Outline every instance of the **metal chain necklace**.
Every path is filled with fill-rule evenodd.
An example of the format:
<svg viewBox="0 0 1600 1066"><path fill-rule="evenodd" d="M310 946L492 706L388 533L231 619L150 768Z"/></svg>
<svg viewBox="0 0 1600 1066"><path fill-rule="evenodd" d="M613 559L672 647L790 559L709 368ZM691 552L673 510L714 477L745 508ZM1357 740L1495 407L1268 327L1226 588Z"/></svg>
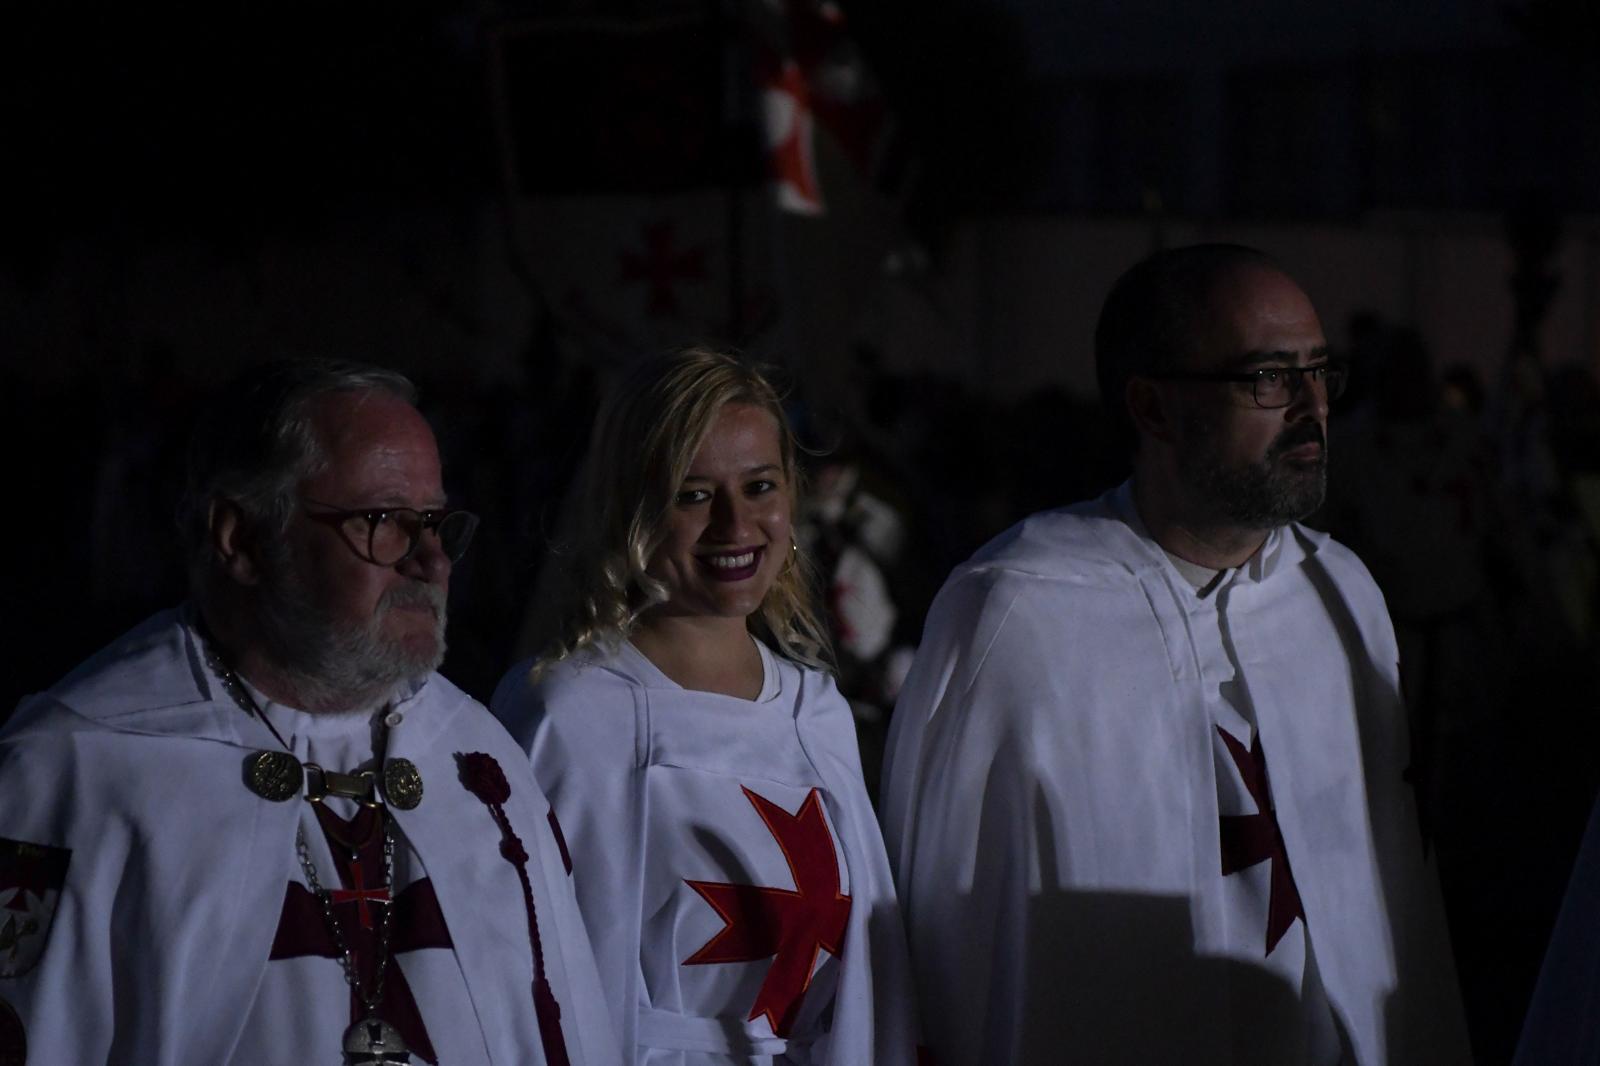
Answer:
<svg viewBox="0 0 1600 1066"><path fill-rule="evenodd" d="M390 951L394 906L393 894L395 837L385 811L379 807L374 813L382 825L384 870L381 886L386 898L372 900L383 905L371 989L364 990L351 948L344 936L342 925L334 911L332 893L321 884L302 829L297 829L296 849L308 886L320 903L327 926L333 938L345 979L363 1009L364 1017L347 1028L343 1036L344 1057L347 1064L404 1064L410 1062L410 1052L397 1031L378 1016L377 1009L382 999L385 980L392 957Z"/></svg>
<svg viewBox="0 0 1600 1066"><path fill-rule="evenodd" d="M302 790L306 770L312 770L315 788L303 797L311 804L320 804L326 794L344 795L373 811L383 834L384 875L381 887L386 898L372 900L383 904L371 993L363 990L352 952L333 908L332 892L322 885L309 851L302 825L296 828L296 852L310 890L320 903L346 981L366 1015L348 1027L341 1038L345 1066L405 1066L411 1062L411 1052L396 1029L377 1015L389 964L394 905L393 878L395 838L387 807L375 787L374 773L349 775L327 772L315 764L302 765L242 680L221 658L204 633L200 642L207 663L217 676L222 688L242 710L264 724L284 751L255 753L246 763L247 780L254 791L272 800L288 799ZM387 780L397 775L386 771L386 791L405 795L397 801L405 810L417 805L422 793L420 778L408 760L396 760L402 773L400 782ZM360 845L343 842L355 861Z"/></svg>

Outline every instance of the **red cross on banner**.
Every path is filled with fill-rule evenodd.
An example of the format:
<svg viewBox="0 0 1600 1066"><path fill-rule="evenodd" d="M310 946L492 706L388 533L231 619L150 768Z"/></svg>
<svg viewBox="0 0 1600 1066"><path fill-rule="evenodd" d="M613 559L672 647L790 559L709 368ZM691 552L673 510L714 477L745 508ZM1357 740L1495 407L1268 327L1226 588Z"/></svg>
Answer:
<svg viewBox="0 0 1600 1066"><path fill-rule="evenodd" d="M393 957L401 953L429 948L452 948L453 944L430 879L415 880L391 900L386 889L365 887L361 869L383 869L383 834L375 823L379 813L365 808L347 822L319 804L314 808L330 847L341 888L329 889L334 904L356 903L358 922L350 922L346 913L340 915L341 930L363 988L371 989L378 955L380 933L369 912L369 901L395 908L390 920L389 960L376 1013L396 1029L414 1055L431 1064L438 1060L404 972ZM340 953L319 900L305 885L289 881L269 960L308 956L338 958ZM368 1014L354 990L350 991L352 1024ZM361 841L352 860L346 841Z"/></svg>
<svg viewBox="0 0 1600 1066"><path fill-rule="evenodd" d="M678 318L681 312L675 287L683 281L704 281L707 277L707 250L703 247L679 248L676 243L675 226L671 221L646 223L643 228L644 253L625 251L621 253L621 280L628 282L646 282L648 289L648 314L653 317Z"/></svg>
<svg viewBox="0 0 1600 1066"><path fill-rule="evenodd" d="M1265 953L1270 955L1296 917L1305 920L1302 901L1292 875L1283 837L1272 805L1259 732L1253 738L1248 752L1241 743L1218 725L1217 730L1239 771L1244 784L1257 806L1258 814L1242 816L1221 815L1221 872L1226 876L1265 861L1270 862L1270 889L1265 946Z"/></svg>
<svg viewBox="0 0 1600 1066"><path fill-rule="evenodd" d="M818 790L813 789L794 815L747 788L742 788L783 852L796 886L795 890L690 880L685 882L709 903L725 923L723 929L682 964L686 965L743 962L774 958L747 1019L765 1016L775 1035L790 1036L821 950L837 957L841 952L852 899L840 893L840 874L834 841L823 814Z"/></svg>
<svg viewBox="0 0 1600 1066"><path fill-rule="evenodd" d="M793 61L784 60L764 89L764 105L768 139L770 166L778 186L779 205L784 209L808 215L821 215L824 209L813 153L813 114L809 89L803 73Z"/></svg>
<svg viewBox="0 0 1600 1066"><path fill-rule="evenodd" d="M776 36L757 45L755 71L762 93L770 168L777 184L779 206L787 211L819 216L826 211L817 172L814 142L816 129L823 128L863 174L869 169L873 150L885 126L885 106L858 48L849 33L843 8L831 0L769 0L768 7L778 15L781 27Z"/></svg>

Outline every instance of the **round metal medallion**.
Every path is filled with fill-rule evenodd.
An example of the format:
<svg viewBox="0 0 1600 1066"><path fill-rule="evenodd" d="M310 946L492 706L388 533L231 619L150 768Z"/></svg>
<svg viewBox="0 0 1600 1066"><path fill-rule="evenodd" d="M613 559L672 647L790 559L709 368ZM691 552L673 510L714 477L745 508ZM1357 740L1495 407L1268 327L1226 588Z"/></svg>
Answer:
<svg viewBox="0 0 1600 1066"><path fill-rule="evenodd" d="M384 772L384 791L389 804L403 810L412 810L420 804L424 792L422 777L413 762L403 758L393 758L386 761Z"/></svg>
<svg viewBox="0 0 1600 1066"><path fill-rule="evenodd" d="M343 1050L347 1062L372 1064L378 1066L385 1064L407 1064L411 1062L411 1054L403 1039L395 1028L375 1015L349 1026L344 1035Z"/></svg>
<svg viewBox="0 0 1600 1066"><path fill-rule="evenodd" d="M0 1066L24 1066L27 1059L27 1044L25 1030L22 1022L15 1010L4 998L0 998Z"/></svg>
<svg viewBox="0 0 1600 1066"><path fill-rule="evenodd" d="M278 802L290 799L300 794L303 786L303 770L299 761L290 753L278 751L258 751L245 759L245 781L250 790L269 801Z"/></svg>

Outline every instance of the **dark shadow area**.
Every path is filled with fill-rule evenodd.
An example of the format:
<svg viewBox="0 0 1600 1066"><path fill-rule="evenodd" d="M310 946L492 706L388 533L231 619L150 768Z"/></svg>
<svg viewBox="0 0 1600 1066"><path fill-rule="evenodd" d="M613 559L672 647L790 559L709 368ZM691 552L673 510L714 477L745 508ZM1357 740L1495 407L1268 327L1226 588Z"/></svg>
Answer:
<svg viewBox="0 0 1600 1066"><path fill-rule="evenodd" d="M1359 329L1358 370L1366 386L1334 420L1329 498L1316 521L1357 552L1384 592L1400 647L1412 784L1427 845L1439 875L1476 1056L1481 1064L1509 1062L1600 774L1591 754L1600 739L1596 716L1596 532L1587 501L1598 469L1593 442L1600 419L1593 374L1571 366L1544 371L1527 359L1508 364L1506 381L1492 392L1460 365L1440 375L1417 334L1367 317Z"/></svg>
<svg viewBox="0 0 1600 1066"><path fill-rule="evenodd" d="M1201 957L1194 952L1188 899L1133 893L1052 890L1029 897L1025 919L1029 933L1024 964L1001 958L1015 976L1003 995L1014 998L1015 1017L990 1019L1016 1034L1016 1044L986 1035L984 1063L1048 1066L1067 1061L1093 1062L1098 1066L1146 1066L1151 1063L1184 1063L1190 1066L1280 1066L1305 1054L1297 994L1280 978L1258 966L1222 957ZM1257 1018L1293 1019L1293 1025L1257 1026L1249 1040L1233 1041L1230 1010ZM962 907L991 908L988 900L963 903Z"/></svg>

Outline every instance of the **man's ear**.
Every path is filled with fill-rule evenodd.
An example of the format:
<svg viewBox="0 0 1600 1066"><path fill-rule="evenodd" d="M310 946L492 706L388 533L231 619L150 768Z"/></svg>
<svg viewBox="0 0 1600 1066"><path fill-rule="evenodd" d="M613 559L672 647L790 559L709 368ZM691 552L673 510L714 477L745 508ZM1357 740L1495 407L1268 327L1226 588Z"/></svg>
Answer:
<svg viewBox="0 0 1600 1066"><path fill-rule="evenodd" d="M211 549L224 571L241 585L252 586L260 581L260 572L255 555L254 545L241 508L232 500L214 499L209 507L208 516L209 541Z"/></svg>
<svg viewBox="0 0 1600 1066"><path fill-rule="evenodd" d="M1171 401L1170 393L1157 382L1149 378L1136 376L1129 379L1125 387L1124 397L1127 410L1139 434L1169 443L1176 439L1177 413Z"/></svg>

